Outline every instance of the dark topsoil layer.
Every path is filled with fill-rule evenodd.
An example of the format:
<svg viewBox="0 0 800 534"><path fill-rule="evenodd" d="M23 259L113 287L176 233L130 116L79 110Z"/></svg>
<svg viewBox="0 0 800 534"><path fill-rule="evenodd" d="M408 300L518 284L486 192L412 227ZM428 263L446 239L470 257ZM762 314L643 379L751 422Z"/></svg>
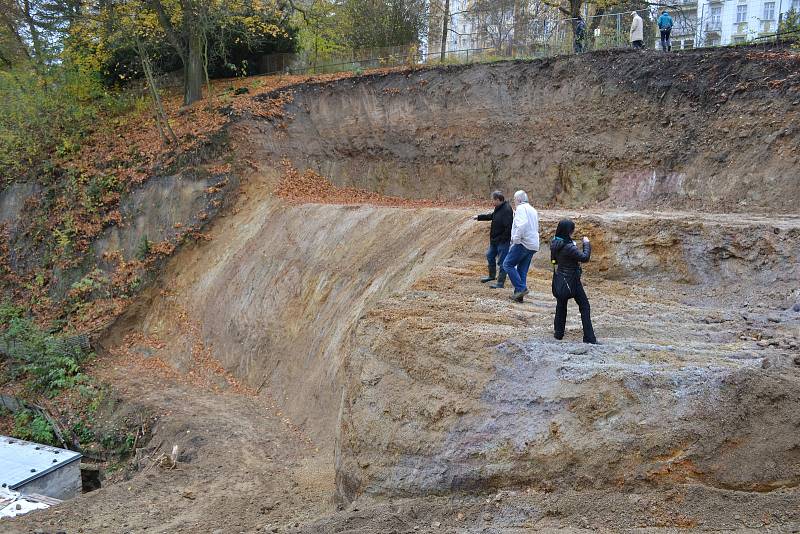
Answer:
<svg viewBox="0 0 800 534"><path fill-rule="evenodd" d="M761 47L743 47L669 54L623 50L555 58L391 72L296 86L286 119L275 122L280 136L263 123L258 127L264 135L252 140L263 148L263 157L277 160L287 157L300 169L311 168L340 185L355 186L387 194L420 198L484 197L492 188L528 190L540 206L590 206L695 209L705 211L761 211L793 213L800 191L797 168L800 161L800 56L790 50Z"/></svg>

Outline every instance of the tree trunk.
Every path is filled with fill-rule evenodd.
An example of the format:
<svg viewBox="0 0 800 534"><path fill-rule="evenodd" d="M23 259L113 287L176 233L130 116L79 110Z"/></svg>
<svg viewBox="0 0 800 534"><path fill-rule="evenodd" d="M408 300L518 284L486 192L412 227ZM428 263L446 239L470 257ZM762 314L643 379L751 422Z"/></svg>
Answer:
<svg viewBox="0 0 800 534"><path fill-rule="evenodd" d="M444 9L442 27L441 49L440 52L440 61L444 62L446 54L447 43L448 29L449 19L450 17L449 0L445 0L444 5Z"/></svg>
<svg viewBox="0 0 800 534"><path fill-rule="evenodd" d="M169 123L168 118L162 104L149 58L138 36L135 36L136 49L141 61L147 84L153 102L154 114L159 132L165 145L172 143L176 146L178 145L178 140Z"/></svg>
<svg viewBox="0 0 800 534"><path fill-rule="evenodd" d="M203 38L201 28L197 25L192 25L188 41L188 54L187 61L184 67L184 105L189 105L201 99L202 99L202 89L205 73L203 57Z"/></svg>
<svg viewBox="0 0 800 534"><path fill-rule="evenodd" d="M515 0L514 4L513 19L513 29L511 54L513 57L516 47L527 37L525 30L528 15L526 2L519 0Z"/></svg>

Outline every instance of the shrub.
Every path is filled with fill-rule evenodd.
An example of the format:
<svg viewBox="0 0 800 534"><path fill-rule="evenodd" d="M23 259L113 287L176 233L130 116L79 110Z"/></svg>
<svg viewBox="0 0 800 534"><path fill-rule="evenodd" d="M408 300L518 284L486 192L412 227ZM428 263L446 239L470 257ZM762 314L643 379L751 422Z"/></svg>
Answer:
<svg viewBox="0 0 800 534"><path fill-rule="evenodd" d="M7 304L0 306L0 351L4 354L10 365L10 373L12 378L23 376L27 377L29 388L37 392L53 395L61 389L74 386L86 379L80 372L80 364L86 355L78 344L68 342L64 339L42 331L32 320L22 316L21 310Z"/></svg>
<svg viewBox="0 0 800 534"><path fill-rule="evenodd" d="M80 419L73 424L71 428L72 433L76 436L81 444L87 444L93 442L95 438L95 433L90 427L88 423L82 419Z"/></svg>
<svg viewBox="0 0 800 534"><path fill-rule="evenodd" d="M47 420L41 414L28 410L20 410L14 417L14 425L12 430L13 436L21 439L49 445L56 445L55 436L51 427Z"/></svg>
<svg viewBox="0 0 800 534"><path fill-rule="evenodd" d="M26 64L22 64L10 70L0 70L0 176L7 182L36 171L47 164L53 156L63 157L77 152L83 139L94 126L100 114L124 113L136 104L130 95L106 91L96 76L88 75L62 65L55 65L43 71Z"/></svg>

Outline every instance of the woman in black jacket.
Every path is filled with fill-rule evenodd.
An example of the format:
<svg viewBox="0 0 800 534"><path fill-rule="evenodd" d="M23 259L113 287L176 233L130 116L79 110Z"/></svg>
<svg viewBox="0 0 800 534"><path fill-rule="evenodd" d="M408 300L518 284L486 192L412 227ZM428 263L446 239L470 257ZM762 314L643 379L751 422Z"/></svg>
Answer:
<svg viewBox="0 0 800 534"><path fill-rule="evenodd" d="M563 339L565 330L567 311L567 304L570 298L574 298L580 310L583 329L583 342L597 344L590 316L590 305L581 282L581 268L580 263L588 262L591 254L591 247L588 237L583 237L583 249L582 253L571 238L576 225L570 219L564 219L558 224L555 236L550 244L551 250L551 262L555 266L554 277L554 288L556 282L565 282L571 296L566 298L557 298L557 303L554 324L554 335L556 339ZM564 278L556 281L556 277Z"/></svg>

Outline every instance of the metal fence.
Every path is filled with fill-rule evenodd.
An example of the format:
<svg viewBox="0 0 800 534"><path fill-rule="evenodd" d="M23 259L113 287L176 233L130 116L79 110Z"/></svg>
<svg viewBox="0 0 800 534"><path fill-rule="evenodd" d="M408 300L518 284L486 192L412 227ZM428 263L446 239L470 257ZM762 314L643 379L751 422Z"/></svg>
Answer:
<svg viewBox="0 0 800 534"><path fill-rule="evenodd" d="M449 49L443 54L438 50L421 50L416 45L344 51L320 57L312 51L295 54L274 54L263 57L259 66L259 71L266 74L286 73L291 74L317 74L364 70L373 68L436 64L456 64L516 58L541 58L597 50L604 50L630 46L629 41L630 12L597 15L586 17L585 37L577 43L573 33L574 19L553 19L528 21L527 30L515 36L510 32L502 38L485 33L459 33L458 46ZM686 48L703 48L708 45L697 37L696 21L678 11L676 15L676 25L673 31L673 43L683 39ZM651 13L647 10L640 11L645 21L645 48L659 48L659 37ZM777 33L756 38L750 42L765 43L775 40Z"/></svg>
<svg viewBox="0 0 800 534"><path fill-rule="evenodd" d="M280 53L263 56L260 60L258 66L258 72L269 74L278 73L303 74L307 73L316 74L331 73L360 68L364 69L417 63L420 59L419 47L414 45L350 50L344 50L332 53L320 54L313 50L309 50L298 53Z"/></svg>
<svg viewBox="0 0 800 534"><path fill-rule="evenodd" d="M524 29L515 35L510 31L459 33L456 44L448 42L449 47L443 55L438 49L426 50L416 45L343 51L323 56L316 54L313 50L295 54L287 53L264 56L259 63L258 71L265 74L283 73L292 74L318 74L386 67L439 63L467 63L506 58L526 58L545 57L572 53L577 50L573 32L573 19L562 19L552 17L547 19L527 20ZM580 42L582 51L606 49L627 46L630 12L591 16L586 18L587 27L585 38ZM434 47L438 45L439 39L430 38Z"/></svg>

